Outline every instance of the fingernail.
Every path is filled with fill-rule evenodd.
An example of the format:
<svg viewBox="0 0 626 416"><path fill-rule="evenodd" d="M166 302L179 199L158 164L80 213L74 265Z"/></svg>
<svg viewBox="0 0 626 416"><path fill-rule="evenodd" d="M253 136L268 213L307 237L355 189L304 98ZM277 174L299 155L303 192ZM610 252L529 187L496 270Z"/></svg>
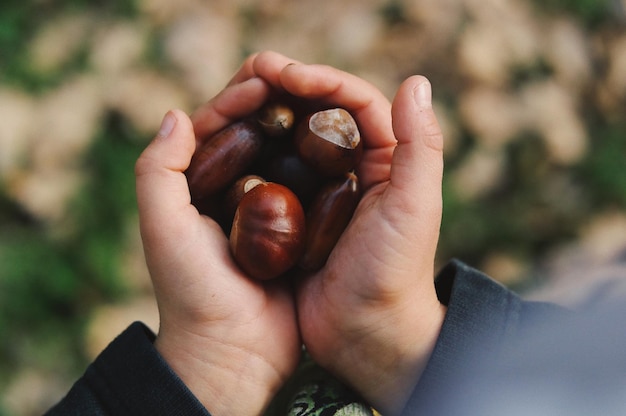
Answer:
<svg viewBox="0 0 626 416"><path fill-rule="evenodd" d="M161 124L158 134L158 136L166 138L170 135L174 128L176 124L177 120L174 114L170 110L164 117Z"/></svg>
<svg viewBox="0 0 626 416"><path fill-rule="evenodd" d="M284 68L283 69L289 68L291 67L295 67L297 64L295 62L291 62L287 64L286 64Z"/></svg>
<svg viewBox="0 0 626 416"><path fill-rule="evenodd" d="M429 81L423 81L415 88L414 93L414 99L416 103L419 107L426 108L430 108L432 105L432 92L431 85Z"/></svg>

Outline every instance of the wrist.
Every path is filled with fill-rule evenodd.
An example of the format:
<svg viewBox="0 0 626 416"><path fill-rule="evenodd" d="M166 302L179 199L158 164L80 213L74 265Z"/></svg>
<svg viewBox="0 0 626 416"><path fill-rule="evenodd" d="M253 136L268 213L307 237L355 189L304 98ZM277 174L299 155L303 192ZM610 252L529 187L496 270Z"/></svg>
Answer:
<svg viewBox="0 0 626 416"><path fill-rule="evenodd" d="M370 398L371 402L385 415L397 415L401 413L416 387L429 361L440 333L447 310L446 306L436 301L427 317L416 318L413 322L413 329L407 329L408 333L405 333L397 343L397 350L392 348L387 361L382 363L378 370L381 378L379 385L371 385L366 393ZM417 330L414 322L422 322L422 326Z"/></svg>
<svg viewBox="0 0 626 416"><path fill-rule="evenodd" d="M360 339L355 339L348 345L344 345L328 367L333 372L343 379L375 408L383 414L388 415L400 414L415 388L429 360L438 338L448 308L436 301L428 309L426 314L414 313L412 319L397 320L390 322L387 328L394 328L390 331L383 330L376 333L368 334Z"/></svg>
<svg viewBox="0 0 626 416"><path fill-rule="evenodd" d="M171 334L160 331L154 344L157 350L173 370L196 397L213 416L230 415L260 415L285 381L272 365L257 354L238 347L192 334Z"/></svg>

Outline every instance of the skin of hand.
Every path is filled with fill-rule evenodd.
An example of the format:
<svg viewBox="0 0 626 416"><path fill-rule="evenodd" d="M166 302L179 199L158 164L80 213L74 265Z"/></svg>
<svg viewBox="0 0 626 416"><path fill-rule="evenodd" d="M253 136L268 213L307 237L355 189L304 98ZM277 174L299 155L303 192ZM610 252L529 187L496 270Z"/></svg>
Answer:
<svg viewBox="0 0 626 416"><path fill-rule="evenodd" d="M329 106L340 106L350 111L358 123L365 146L364 155L357 172L365 192L351 222L339 241L323 269L302 279L297 290L297 302L299 325L304 344L314 360L349 384L382 413L391 415L400 413L414 388L433 349L447 311L437 298L433 282L435 257L442 212L443 137L431 104L431 85L425 77L411 76L401 85L392 104L374 87L362 79L327 66L302 64L272 52L264 52L250 58L232 82L241 82L259 76L276 89Z"/></svg>
<svg viewBox="0 0 626 416"><path fill-rule="evenodd" d="M245 276L231 259L227 238L217 224L208 217L201 216L193 205L184 173L196 147L195 130L208 134L219 130L233 121L255 110L266 100L271 89L267 83L256 77L230 85L202 108L196 126L183 111L174 110L167 113L157 136L147 147L136 162L136 188L141 232L146 260L154 286L160 315L160 325L155 344L157 350L212 415L259 415L296 367L300 356L302 343L297 326L296 312L291 288L280 282L260 283Z"/></svg>
<svg viewBox="0 0 626 416"><path fill-rule="evenodd" d="M442 136L430 104L430 85L424 77L411 77L401 85L393 105L374 87L359 78L326 66L301 64L276 53L266 52L248 58L224 91L189 117L179 111L168 112L159 134L142 154L136 165L138 206L146 259L152 278L162 319L155 347L212 414L259 414L297 364L302 340L315 360L352 386L384 414L398 414L409 396L433 348L446 310L437 300L433 284L434 260L441 215ZM196 145L195 137L205 137L258 108L270 95L282 91L328 106L340 106L351 112L358 122L365 144L364 157L357 172L365 193L354 217L325 266L319 273L303 278L297 290L297 315L291 291L280 283L261 283L248 279L230 259L227 240L215 222L198 214L191 201L184 174Z"/></svg>

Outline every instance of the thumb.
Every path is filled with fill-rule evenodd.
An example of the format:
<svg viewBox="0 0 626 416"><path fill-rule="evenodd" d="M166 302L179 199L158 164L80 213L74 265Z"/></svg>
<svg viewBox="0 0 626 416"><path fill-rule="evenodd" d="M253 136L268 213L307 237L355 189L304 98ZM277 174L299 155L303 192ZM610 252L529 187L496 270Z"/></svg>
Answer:
<svg viewBox="0 0 626 416"><path fill-rule="evenodd" d="M403 222L407 222L407 215L420 230L407 229L407 233L418 231L422 235L428 230L435 234L425 235L426 240L437 240L442 212L443 141L442 133L432 107L431 84L424 76L413 76L404 81L398 91L392 105L392 125L397 142L392 161L390 186L387 202L393 205L393 210L404 216Z"/></svg>
<svg viewBox="0 0 626 416"><path fill-rule="evenodd" d="M185 217L180 215L182 210L192 208L189 190L184 172L188 167L195 148L195 137L193 128L190 118L181 110L172 110L165 115L158 134L142 153L136 163L135 168L137 201L142 234L150 241L158 240L158 235L164 235L181 228L176 222Z"/></svg>

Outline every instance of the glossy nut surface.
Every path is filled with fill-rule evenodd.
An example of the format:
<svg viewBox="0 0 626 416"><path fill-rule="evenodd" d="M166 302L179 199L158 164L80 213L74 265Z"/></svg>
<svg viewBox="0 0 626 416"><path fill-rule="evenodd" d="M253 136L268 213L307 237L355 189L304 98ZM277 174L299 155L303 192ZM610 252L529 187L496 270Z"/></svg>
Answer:
<svg viewBox="0 0 626 416"><path fill-rule="evenodd" d="M263 178L257 175L251 174L242 177L235 181L228 189L224 197L223 206L226 217L232 219L241 200L246 193L259 184L267 182Z"/></svg>
<svg viewBox="0 0 626 416"><path fill-rule="evenodd" d="M201 199L206 198L225 188L244 173L260 154L263 142L263 134L255 121L243 120L231 124L208 139L194 154L188 168L185 173L187 177L192 199Z"/></svg>
<svg viewBox="0 0 626 416"><path fill-rule="evenodd" d="M235 214L229 238L231 251L236 262L245 273L252 277L262 280L272 279L281 275L295 265L301 256L304 248L305 238L305 215L302 207L296 195L285 186L270 182L266 182L256 186L245 194L241 200Z"/></svg>
<svg viewBox="0 0 626 416"><path fill-rule="evenodd" d="M322 189L313 202L307 213L306 223L307 235L304 253L299 262L301 268L308 271L315 271L324 266L329 256L351 219L360 199L360 189L358 179L352 172L346 174L345 178L330 183Z"/></svg>
<svg viewBox="0 0 626 416"><path fill-rule="evenodd" d="M274 102L264 105L259 112L257 120L266 134L270 137L277 138L286 136L293 128L295 117L293 110L285 104Z"/></svg>
<svg viewBox="0 0 626 416"><path fill-rule="evenodd" d="M298 154L304 162L310 165L320 174L326 176L340 176L353 169L358 163L362 155L362 144L359 130L353 117L345 110L341 108L332 109L319 111L310 115L299 124L295 136L295 144Z"/></svg>

